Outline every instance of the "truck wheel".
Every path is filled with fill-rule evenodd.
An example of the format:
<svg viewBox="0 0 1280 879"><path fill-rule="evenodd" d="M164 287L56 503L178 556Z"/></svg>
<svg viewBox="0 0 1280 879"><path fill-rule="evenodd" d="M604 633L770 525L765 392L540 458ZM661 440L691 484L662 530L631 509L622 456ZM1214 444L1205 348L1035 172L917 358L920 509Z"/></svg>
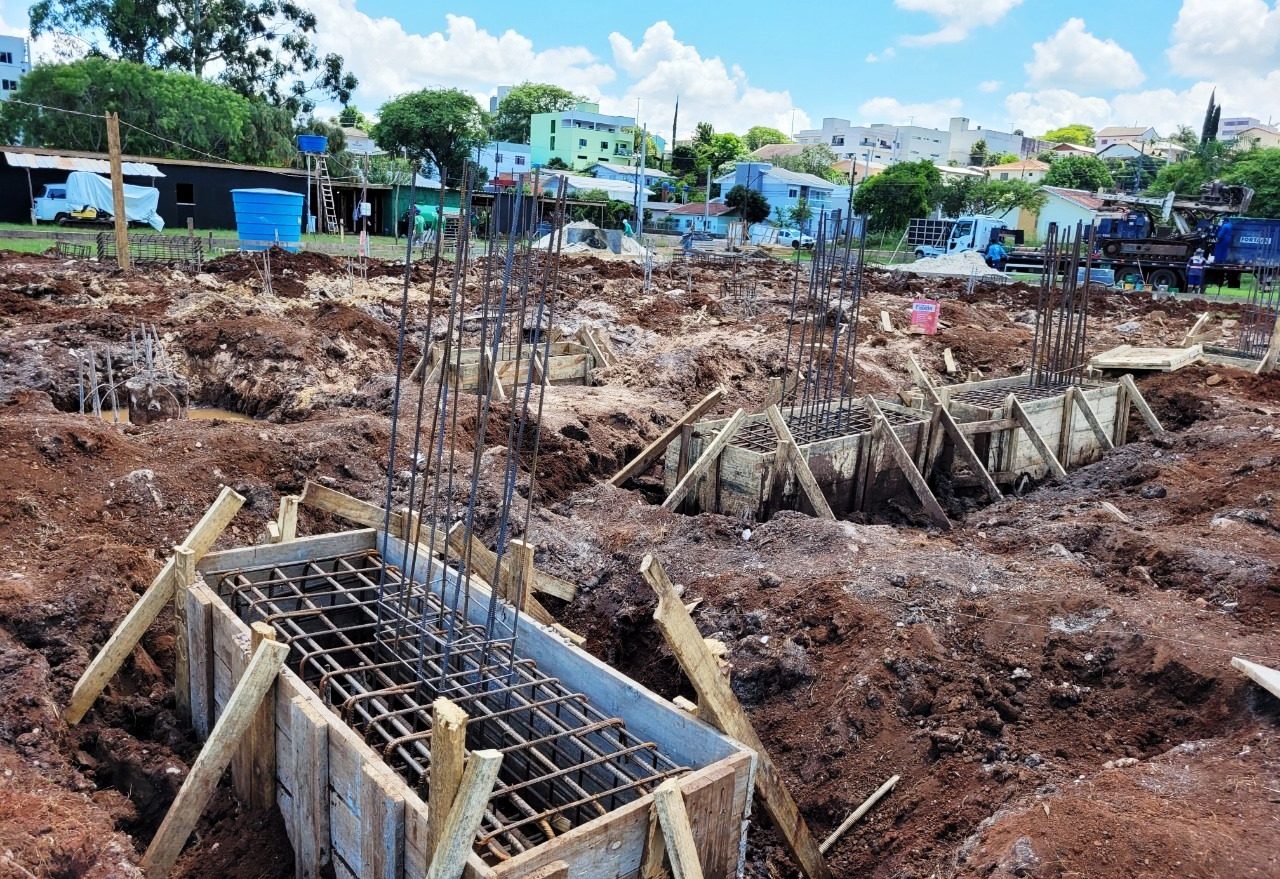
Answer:
<svg viewBox="0 0 1280 879"><path fill-rule="evenodd" d="M1150 273L1147 279L1147 283L1153 287L1158 287L1161 285L1166 285L1170 288L1181 288L1179 273L1172 269L1163 268L1154 270Z"/></svg>
<svg viewBox="0 0 1280 879"><path fill-rule="evenodd" d="M801 245L799 240L793 240L792 245L793 249L799 250Z"/></svg>
<svg viewBox="0 0 1280 879"><path fill-rule="evenodd" d="M70 220L69 216L64 213L60 213L55 216L54 221L58 226L65 226L69 224Z"/></svg>

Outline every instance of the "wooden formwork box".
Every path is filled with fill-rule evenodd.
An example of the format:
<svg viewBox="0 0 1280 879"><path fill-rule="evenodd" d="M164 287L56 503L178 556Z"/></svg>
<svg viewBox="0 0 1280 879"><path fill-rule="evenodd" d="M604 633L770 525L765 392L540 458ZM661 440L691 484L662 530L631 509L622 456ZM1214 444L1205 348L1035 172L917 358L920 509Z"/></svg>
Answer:
<svg viewBox="0 0 1280 879"><path fill-rule="evenodd" d="M599 366L586 346L573 342L551 342L547 352L546 377L548 384L561 385L590 384L592 372ZM499 384L507 392L527 381L530 368L530 358L534 356L541 358L545 350L542 344L526 343L520 350L520 359L516 360L516 345L500 345L495 370ZM456 352L450 355L448 369L451 385L456 372L460 390L473 393L487 390L485 361L492 349L463 348L459 356ZM430 348L424 367L424 375L432 375L444 360L444 344L436 343ZM539 384L536 373L533 378L534 385Z"/></svg>
<svg viewBox="0 0 1280 879"><path fill-rule="evenodd" d="M955 399L969 389L996 390L1017 396L1019 390L1028 388L1028 378L1024 375L939 387L934 389L997 482L1010 482L1024 474L1034 479L1044 478L1050 469L1025 432L1016 422L1006 403L992 408ZM1097 461L1105 451L1083 412L1065 392L1050 397L1019 401L1032 424L1065 469ZM1120 384L1085 382L1078 386L1081 394L1093 410L1103 431L1118 445L1124 436L1126 400Z"/></svg>
<svg viewBox="0 0 1280 879"><path fill-rule="evenodd" d="M329 863L339 879L415 879L426 876L426 800L397 774L292 671L284 669L268 701L275 700L276 800L303 876L315 876ZM606 715L622 717L633 733L657 744L672 759L693 769L680 780L705 876L711 879L731 879L741 871L756 759L753 752L642 687L526 616L520 622L521 655L589 698ZM281 564L378 548L392 564L400 564L407 555L406 544L372 529L361 529L210 553L198 563L198 581L185 593L193 727L204 736L220 713L249 659L250 629L208 585L218 574L255 566ZM609 879L638 876L644 853L653 797L650 793L499 864L489 865L472 852L464 875L473 879L516 879L557 861L566 862L570 879ZM473 589L472 622L482 622L488 598ZM425 545L419 551L419 564L431 554ZM509 617L514 611L504 603L498 614Z"/></svg>
<svg viewBox="0 0 1280 879"><path fill-rule="evenodd" d="M691 512L709 511L763 521L780 509L793 509L803 494L792 469L779 455L777 449L761 452L734 445L731 441L719 458L691 489L685 507ZM882 456L880 469L870 473L875 444L869 431L834 437L798 446L830 507L836 516L870 507L911 490L888 456ZM929 422L926 414L891 402L878 401L881 410L915 418L914 423L892 427L910 456L921 466L928 447ZM694 462L728 419L700 422L692 428L686 462ZM669 493L681 477L682 441L679 437L668 446L664 460L664 489ZM744 426L767 421L766 414L749 415ZM794 409L782 409L786 418Z"/></svg>

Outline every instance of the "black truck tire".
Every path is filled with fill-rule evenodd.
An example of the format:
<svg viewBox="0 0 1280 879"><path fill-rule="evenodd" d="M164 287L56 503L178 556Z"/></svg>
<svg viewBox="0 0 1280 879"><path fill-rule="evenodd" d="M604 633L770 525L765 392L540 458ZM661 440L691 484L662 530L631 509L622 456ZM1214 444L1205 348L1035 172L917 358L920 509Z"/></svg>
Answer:
<svg viewBox="0 0 1280 879"><path fill-rule="evenodd" d="M1170 288L1184 289L1184 276L1180 271L1170 268L1159 268L1150 272L1147 278L1147 284L1152 288L1166 285Z"/></svg>

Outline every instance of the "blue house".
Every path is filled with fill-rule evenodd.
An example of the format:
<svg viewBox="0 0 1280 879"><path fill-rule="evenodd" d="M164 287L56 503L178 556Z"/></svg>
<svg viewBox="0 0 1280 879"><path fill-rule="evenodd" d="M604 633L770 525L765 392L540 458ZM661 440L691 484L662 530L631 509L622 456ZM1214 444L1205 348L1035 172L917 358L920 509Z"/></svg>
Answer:
<svg viewBox="0 0 1280 879"><path fill-rule="evenodd" d="M593 173L596 178L610 180L620 180L634 184L641 171L636 166L607 162L598 162L587 169L587 173ZM672 179L668 173L654 168L645 168L643 172L644 181L642 185L649 188L660 186L662 181L668 181Z"/></svg>
<svg viewBox="0 0 1280 879"><path fill-rule="evenodd" d="M833 183L818 176L783 169L766 162L738 162L733 172L718 178L721 196L726 195L735 185L742 185L763 195L770 205L772 219L777 219L779 208L783 217L802 200L806 201L814 217L806 223L804 231L811 232L817 228L817 222L822 213L838 211L848 212L849 187Z"/></svg>
<svg viewBox="0 0 1280 879"><path fill-rule="evenodd" d="M719 202L693 203L681 205L668 212L665 223L668 228L681 233L692 230L706 232L715 236L724 236L728 234L730 224L740 219L737 209Z"/></svg>

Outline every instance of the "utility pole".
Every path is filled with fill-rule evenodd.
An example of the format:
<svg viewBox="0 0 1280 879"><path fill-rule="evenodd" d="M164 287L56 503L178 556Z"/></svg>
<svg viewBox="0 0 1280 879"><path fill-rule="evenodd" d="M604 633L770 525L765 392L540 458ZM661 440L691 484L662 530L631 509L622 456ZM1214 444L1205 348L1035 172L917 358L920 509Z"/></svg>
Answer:
<svg viewBox="0 0 1280 879"><path fill-rule="evenodd" d="M704 204L704 221L703 232L707 231L709 227L709 205L711 197L711 180L712 168L709 163L707 173L706 190Z"/></svg>
<svg viewBox="0 0 1280 879"><path fill-rule="evenodd" d="M120 136L118 114L113 112L106 115L111 185L113 201L113 214L118 266L122 270L130 270L130 258L128 241L127 220L124 191Z"/></svg>

